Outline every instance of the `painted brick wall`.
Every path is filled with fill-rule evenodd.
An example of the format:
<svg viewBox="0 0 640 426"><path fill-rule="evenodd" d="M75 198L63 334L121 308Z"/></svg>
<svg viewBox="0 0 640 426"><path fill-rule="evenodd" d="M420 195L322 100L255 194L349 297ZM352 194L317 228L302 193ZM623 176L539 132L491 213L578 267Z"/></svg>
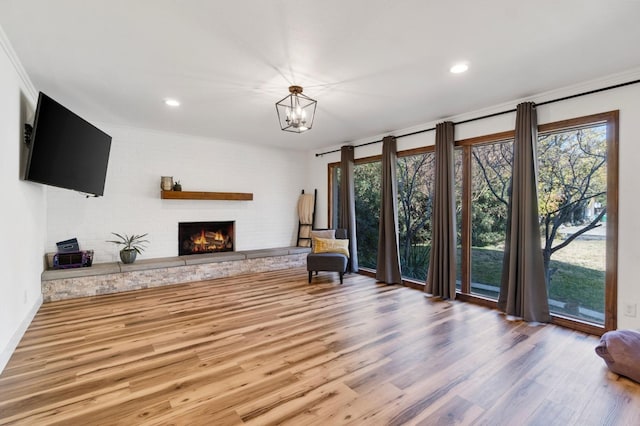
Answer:
<svg viewBox="0 0 640 426"><path fill-rule="evenodd" d="M244 250L294 245L298 222L296 210L298 196L306 181L306 155L298 151L256 147L233 142L130 128L103 125L94 123L113 137L104 196L99 198L87 198L76 192L47 186L47 232L46 251L55 251L55 242L77 237L83 249L95 249L94 262L108 262L118 260L118 250L115 245L104 242L111 237L110 232L127 233L149 233L150 243L142 258L174 256L178 255L177 244L178 221L236 220L236 250ZM160 177L165 175L181 180L184 191L249 192L254 194L254 201L160 200Z"/></svg>

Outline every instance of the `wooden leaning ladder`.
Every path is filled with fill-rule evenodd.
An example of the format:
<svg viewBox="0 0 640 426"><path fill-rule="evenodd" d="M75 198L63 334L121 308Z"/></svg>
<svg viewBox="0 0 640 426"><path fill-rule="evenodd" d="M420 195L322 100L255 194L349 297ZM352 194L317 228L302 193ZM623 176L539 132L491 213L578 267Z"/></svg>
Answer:
<svg viewBox="0 0 640 426"><path fill-rule="evenodd" d="M298 235L297 244L298 247L311 247L311 236L310 232L314 229L315 222L316 208L317 193L317 189L314 189L313 202L313 210L311 223L304 223L299 219ZM305 194L304 188L301 192L301 196Z"/></svg>

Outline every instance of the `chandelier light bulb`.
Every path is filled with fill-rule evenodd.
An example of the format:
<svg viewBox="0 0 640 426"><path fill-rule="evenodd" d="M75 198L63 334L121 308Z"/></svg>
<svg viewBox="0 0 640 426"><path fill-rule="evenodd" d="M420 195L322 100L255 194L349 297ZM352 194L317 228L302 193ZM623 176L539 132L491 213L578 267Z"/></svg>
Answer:
<svg viewBox="0 0 640 426"><path fill-rule="evenodd" d="M285 131L301 133L312 128L317 102L303 94L303 87L294 85L289 87L290 94L275 104L276 106L281 129Z"/></svg>

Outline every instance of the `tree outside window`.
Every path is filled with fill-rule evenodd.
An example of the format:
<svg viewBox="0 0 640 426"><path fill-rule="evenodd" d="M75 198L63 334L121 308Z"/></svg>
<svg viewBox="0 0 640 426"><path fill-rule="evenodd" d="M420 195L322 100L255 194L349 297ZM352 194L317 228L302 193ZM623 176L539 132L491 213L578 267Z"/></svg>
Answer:
<svg viewBox="0 0 640 426"><path fill-rule="evenodd" d="M400 157L397 162L398 204L399 250L402 273L404 277L424 282L428 271L432 229L431 224L435 178L435 155L432 151L415 155Z"/></svg>
<svg viewBox="0 0 640 426"><path fill-rule="evenodd" d="M379 218L381 198L381 161L375 161L355 165L354 170L355 201L356 217L356 228L358 259L360 267L376 270L377 262L377 255L379 235Z"/></svg>

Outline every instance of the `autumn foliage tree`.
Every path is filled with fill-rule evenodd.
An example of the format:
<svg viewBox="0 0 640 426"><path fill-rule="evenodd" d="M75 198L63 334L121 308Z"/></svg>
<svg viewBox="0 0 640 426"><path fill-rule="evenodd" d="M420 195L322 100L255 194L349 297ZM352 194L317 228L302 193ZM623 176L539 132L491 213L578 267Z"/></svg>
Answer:
<svg viewBox="0 0 640 426"><path fill-rule="evenodd" d="M606 132L604 126L586 128L541 135L538 140L537 152L538 182L538 199L545 271L547 282L551 283L553 272L550 265L552 255L570 244L577 238L589 231L602 225L602 221L606 214ZM474 152L474 163L477 167L487 189L494 197L495 203L508 204L507 196L511 171L512 156L499 148L499 143L492 149ZM563 240L559 240L561 228L568 225L578 227L571 235L563 235ZM489 209L487 216L492 216ZM587 212L595 212L588 216Z"/></svg>
<svg viewBox="0 0 640 426"><path fill-rule="evenodd" d="M606 131L604 125L540 135L537 150L539 216L541 229L544 263L547 281L550 285L553 273L551 262L553 254L567 247L577 238L589 231L600 226L606 214ZM433 151L399 158L397 167L400 256L404 273L417 278L426 271L431 240L431 221L434 191L435 156ZM513 157L513 140L472 146L471 194L472 247L497 246L504 243ZM357 164L355 168L356 209L359 255L363 266L375 268L379 225L381 162ZM461 175L461 162L458 154L455 166L458 179ZM560 233L567 226L572 226L573 232L569 235Z"/></svg>
<svg viewBox="0 0 640 426"><path fill-rule="evenodd" d="M543 238L543 254L547 281L550 285L553 272L550 268L550 261L553 254L566 247L578 237L595 228L602 226L602 220L606 214L606 130L603 125L569 132L563 132L544 135L539 138L538 147L539 186L538 191L541 231ZM559 242L558 235L563 225L578 226L577 230ZM594 212L587 216L588 211Z"/></svg>

